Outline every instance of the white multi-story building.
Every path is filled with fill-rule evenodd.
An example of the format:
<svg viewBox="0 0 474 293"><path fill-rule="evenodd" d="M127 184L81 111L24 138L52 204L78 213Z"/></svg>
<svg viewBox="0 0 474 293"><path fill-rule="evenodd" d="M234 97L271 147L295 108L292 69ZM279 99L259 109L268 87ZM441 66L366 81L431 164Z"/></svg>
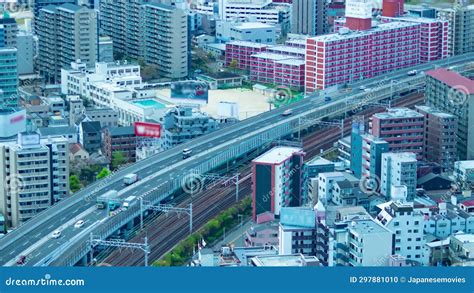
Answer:
<svg viewBox="0 0 474 293"><path fill-rule="evenodd" d="M390 153L382 153L381 178L381 192L387 199L395 199L412 200L416 194L417 163L416 154L407 152L397 153ZM406 187L406 194L401 195L399 194L393 194L396 189L401 186Z"/></svg>
<svg viewBox="0 0 474 293"><path fill-rule="evenodd" d="M24 132L18 135L18 140L7 141L0 143L0 177L6 186L0 189L0 212L5 216L8 227L15 227L30 219L59 200L69 195L69 149L68 140L62 136L40 139L39 133L28 133Z"/></svg>
<svg viewBox="0 0 474 293"><path fill-rule="evenodd" d="M155 99L156 95L156 87L143 83L140 74L140 68L138 65L125 63L96 63L95 68L88 68L85 64L81 63L73 62L70 68L61 70L61 92L66 95L79 95L86 99L90 100L95 104L101 107L107 107L111 108L118 113L119 125L128 126L137 121L144 121L148 119L158 120L163 116L167 109L166 105Z"/></svg>
<svg viewBox="0 0 474 293"><path fill-rule="evenodd" d="M392 255L392 232L388 229L371 219L363 220L352 221L348 226L348 249L349 266L387 266L391 255Z"/></svg>
<svg viewBox="0 0 474 293"><path fill-rule="evenodd" d="M394 250L391 254L398 254L410 261L414 261L424 265L429 263L429 252L426 246L426 238L424 232L424 215L421 211L414 209L413 202L405 203L389 201L389 202L379 205L380 211L375 220L395 234Z"/></svg>
<svg viewBox="0 0 474 293"><path fill-rule="evenodd" d="M235 21L217 20L216 23L216 38L222 42L233 41L245 41L268 44L275 44L277 36L276 33L276 26L271 24L267 24L258 22L243 22Z"/></svg>
<svg viewBox="0 0 474 293"><path fill-rule="evenodd" d="M456 161L454 164L453 176L457 183L462 184L460 185L470 186L470 184L474 183L474 160L467 160L465 161Z"/></svg>
<svg viewBox="0 0 474 293"><path fill-rule="evenodd" d="M282 31L288 31L290 27L291 17L291 5L283 3L273 3L272 0L219 0L219 18L223 20L244 19L251 21L255 21L269 24L280 25Z"/></svg>
<svg viewBox="0 0 474 293"><path fill-rule="evenodd" d="M338 182L346 182L351 185L351 189L357 187L359 180L354 177L353 175L346 172L326 172L324 173L319 173L318 178L318 193L317 195L319 200L326 204L332 201L335 202L336 200L339 201L341 194L341 188L336 188Z"/></svg>

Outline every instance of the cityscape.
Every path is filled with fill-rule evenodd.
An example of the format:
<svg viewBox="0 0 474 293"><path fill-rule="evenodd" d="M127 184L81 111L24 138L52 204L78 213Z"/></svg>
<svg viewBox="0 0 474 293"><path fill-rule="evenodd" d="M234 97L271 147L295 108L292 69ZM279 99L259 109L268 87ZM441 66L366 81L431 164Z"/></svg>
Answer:
<svg viewBox="0 0 474 293"><path fill-rule="evenodd" d="M0 263L1 267L183 267L196 271L206 267L474 267L474 43L474 2L465 0L175 0L0 0L0 219ZM407 277L409 283L424 282Z"/></svg>

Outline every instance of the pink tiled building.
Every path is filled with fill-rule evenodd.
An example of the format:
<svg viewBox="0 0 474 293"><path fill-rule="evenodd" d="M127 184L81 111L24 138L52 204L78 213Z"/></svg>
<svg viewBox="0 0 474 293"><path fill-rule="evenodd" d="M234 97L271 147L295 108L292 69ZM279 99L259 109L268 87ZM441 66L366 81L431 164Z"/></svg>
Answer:
<svg viewBox="0 0 474 293"><path fill-rule="evenodd" d="M391 108L386 112L374 114L371 119L370 131L374 137L385 140L389 145L389 152L411 152L416 154L418 160L423 159L424 135L425 131L424 127L425 119L424 115L408 108Z"/></svg>
<svg viewBox="0 0 474 293"><path fill-rule="evenodd" d="M236 59L237 63L237 68L245 70L249 70L251 62L251 56L258 53L263 52L267 49L268 45L259 43L240 41L234 41L226 44L226 50L225 54L226 62L226 66L230 66L231 62Z"/></svg>

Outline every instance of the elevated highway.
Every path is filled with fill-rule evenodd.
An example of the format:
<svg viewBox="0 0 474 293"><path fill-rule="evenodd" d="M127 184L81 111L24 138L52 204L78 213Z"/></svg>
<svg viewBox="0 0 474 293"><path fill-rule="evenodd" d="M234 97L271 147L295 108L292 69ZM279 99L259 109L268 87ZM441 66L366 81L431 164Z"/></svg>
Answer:
<svg viewBox="0 0 474 293"><path fill-rule="evenodd" d="M409 78L406 74L407 69L352 84L352 91L338 91L330 93L331 101L325 103L323 95L313 95L291 105L270 111L195 139L115 172L108 177L85 188L38 215L0 240L0 265L14 265L19 255L27 255L27 265L42 266L46 265L67 266L74 265L86 256L89 249L87 243L90 233L105 239L129 223L139 215L139 207L135 204L111 217L103 210L97 210L94 206L97 197L111 189L118 190L122 198L132 195L141 196L147 201L157 203L168 198L171 194L181 188L182 178L191 172L206 173L224 164L232 164L235 160L270 142L290 135L313 125L322 119L343 115L367 104L376 103L382 100L411 91L423 91L425 80L423 73ZM454 66L474 60L474 54L467 54L411 68L422 72L438 66ZM136 173L143 179L128 187L122 185L123 176L129 173ZM194 156L185 160L181 158L183 148L192 148ZM62 231L62 238L51 239L50 234L58 228ZM82 229L74 229L74 223L80 219L85 220L86 224ZM288 108L292 109L292 115L287 116L280 115ZM367 87L368 91L357 90L361 86Z"/></svg>

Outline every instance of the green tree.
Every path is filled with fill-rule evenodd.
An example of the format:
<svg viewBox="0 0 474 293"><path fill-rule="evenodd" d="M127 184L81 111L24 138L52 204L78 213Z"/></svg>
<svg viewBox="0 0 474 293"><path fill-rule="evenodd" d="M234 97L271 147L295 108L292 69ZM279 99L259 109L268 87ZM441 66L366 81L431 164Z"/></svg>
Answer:
<svg viewBox="0 0 474 293"><path fill-rule="evenodd" d="M70 189L73 193L79 190L82 186L80 181L77 175L71 175L69 178Z"/></svg>
<svg viewBox="0 0 474 293"><path fill-rule="evenodd" d="M120 166L126 162L126 159L123 153L119 151L116 151L112 153L112 168L115 169L119 168Z"/></svg>
<svg viewBox="0 0 474 293"><path fill-rule="evenodd" d="M111 173L109 169L105 167L97 174L96 179L100 180L101 179L107 177Z"/></svg>
<svg viewBox="0 0 474 293"><path fill-rule="evenodd" d="M234 73L238 66L238 61L234 59L230 62L229 66L232 70Z"/></svg>

